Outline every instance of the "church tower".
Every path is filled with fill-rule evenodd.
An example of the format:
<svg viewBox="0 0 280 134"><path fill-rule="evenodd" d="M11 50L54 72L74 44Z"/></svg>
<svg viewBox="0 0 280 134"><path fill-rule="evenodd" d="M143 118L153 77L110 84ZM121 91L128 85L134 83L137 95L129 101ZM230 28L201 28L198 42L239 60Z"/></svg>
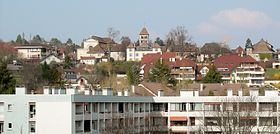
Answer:
<svg viewBox="0 0 280 134"><path fill-rule="evenodd" d="M141 46L143 44L147 45L149 40L149 34L146 28L147 27L143 27L140 33L139 34L139 45Z"/></svg>

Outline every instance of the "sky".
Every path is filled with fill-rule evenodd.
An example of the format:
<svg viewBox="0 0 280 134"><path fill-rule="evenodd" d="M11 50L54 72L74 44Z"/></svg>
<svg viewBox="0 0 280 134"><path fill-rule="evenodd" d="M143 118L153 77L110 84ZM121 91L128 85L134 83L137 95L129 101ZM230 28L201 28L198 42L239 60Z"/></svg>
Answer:
<svg viewBox="0 0 280 134"><path fill-rule="evenodd" d="M6 0L0 0L0 39L6 41L15 40L17 35L24 33L27 39L34 35L38 34L48 40L55 36L64 42L70 37L75 43L80 44L82 40L93 35L101 36L102 37L107 36L107 29L110 27L120 31L120 36L128 36L134 41L138 40L138 35L142 27L146 26L153 41L156 37L165 38L169 31L179 26L184 26L187 30L192 39L198 46L202 46L205 42L227 42L232 49L239 45L243 47L247 38L250 38L254 44L262 38L266 40L276 48L280 48L280 0L233 0L229 1L225 0L98 0Z"/></svg>

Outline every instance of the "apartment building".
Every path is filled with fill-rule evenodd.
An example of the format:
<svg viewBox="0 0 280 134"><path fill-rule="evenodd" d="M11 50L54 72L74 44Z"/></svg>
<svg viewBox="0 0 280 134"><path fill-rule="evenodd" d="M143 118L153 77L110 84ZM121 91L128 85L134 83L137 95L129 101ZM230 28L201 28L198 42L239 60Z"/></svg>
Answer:
<svg viewBox="0 0 280 134"><path fill-rule="evenodd" d="M139 34L139 45L133 44L128 45L126 51L126 60L129 61L141 61L142 57L146 54L157 53L162 52L161 47L156 43L153 44L149 42L149 34L146 28L144 27Z"/></svg>
<svg viewBox="0 0 280 134"><path fill-rule="evenodd" d="M247 85L248 86L256 86L260 87L260 86L264 85L264 74L265 72L263 67L259 65L257 61L253 58L250 56L239 56L235 54L230 54L232 55L225 55L221 56L216 59L215 58L214 64L220 73L222 77L222 80L226 83L242 83Z"/></svg>
<svg viewBox="0 0 280 134"><path fill-rule="evenodd" d="M143 56L141 62L140 61L141 69L142 69L140 73L142 75L146 78L148 77L148 73L152 67L153 67L157 60L161 60L162 63L167 65L170 69L171 71L170 75L177 80L195 80L196 74L196 63L193 61L187 58L183 58L179 56L178 57L176 52L163 52L161 53L147 54Z"/></svg>
<svg viewBox="0 0 280 134"><path fill-rule="evenodd" d="M11 134L17 133L40 134L48 134L52 133L67 134L120 133L170 133L186 133L191 134L196 132L207 133L219 133L227 131L230 127L242 132L244 128L250 133L267 133L271 132L280 133L280 99L279 92L274 90L266 90L262 95L256 90L250 90L248 95L241 89L232 89L228 88L219 92L219 96L205 96L204 90L189 89L181 90L179 96L164 96L164 91L158 91L158 96L129 96L129 92L125 91L122 97L122 93L118 92L118 96L114 96L112 89L108 88L92 90L85 90L81 92L74 88L60 89L56 88L44 87L44 94L26 94L25 87L17 87L15 95L0 95L0 133ZM227 127L219 128L226 125Z"/></svg>
<svg viewBox="0 0 280 134"><path fill-rule="evenodd" d="M17 48L18 55L20 58L25 59L41 59L45 56L46 52L46 48L42 46L25 45L19 46L15 47L16 50Z"/></svg>

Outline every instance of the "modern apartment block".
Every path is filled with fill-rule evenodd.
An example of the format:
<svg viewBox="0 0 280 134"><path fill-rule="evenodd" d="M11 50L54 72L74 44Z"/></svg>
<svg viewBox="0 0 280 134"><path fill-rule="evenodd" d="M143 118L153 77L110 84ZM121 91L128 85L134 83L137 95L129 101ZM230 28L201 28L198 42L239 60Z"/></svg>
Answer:
<svg viewBox="0 0 280 134"><path fill-rule="evenodd" d="M250 87L255 86L259 87L264 85L264 76L265 72L263 67L259 65L257 61L253 58L250 56L227 55L223 55L214 60L214 64L220 73L222 77L223 82L228 83L239 83L243 84L243 83Z"/></svg>
<svg viewBox="0 0 280 134"><path fill-rule="evenodd" d="M61 89L45 87L43 94L26 94L25 87L17 87L15 95L0 95L0 133L11 134L83 134L106 133L186 133L191 134L196 132L207 133L219 133L226 131L230 128L236 128L235 131L240 131L244 128L251 133L280 132L280 97L277 90L266 90L262 95L256 90L249 90L250 96L246 96L242 89L239 90L225 89L225 96L204 96L200 93L204 91L190 89L186 90L181 90L179 96L164 96L164 91L159 91L157 97L147 96L129 96L129 92L124 92L123 97L121 91L115 97L112 90L108 88L96 90L87 90L80 92L73 88ZM221 130L221 126L224 126Z"/></svg>

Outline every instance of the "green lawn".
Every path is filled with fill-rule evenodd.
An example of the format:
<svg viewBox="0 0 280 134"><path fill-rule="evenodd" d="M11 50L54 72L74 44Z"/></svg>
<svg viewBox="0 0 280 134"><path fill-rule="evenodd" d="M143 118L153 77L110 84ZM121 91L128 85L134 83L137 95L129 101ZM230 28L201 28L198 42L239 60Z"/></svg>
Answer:
<svg viewBox="0 0 280 134"><path fill-rule="evenodd" d="M280 70L272 68L267 68L265 72L265 77L268 78L273 79L274 74L279 73L280 73Z"/></svg>

